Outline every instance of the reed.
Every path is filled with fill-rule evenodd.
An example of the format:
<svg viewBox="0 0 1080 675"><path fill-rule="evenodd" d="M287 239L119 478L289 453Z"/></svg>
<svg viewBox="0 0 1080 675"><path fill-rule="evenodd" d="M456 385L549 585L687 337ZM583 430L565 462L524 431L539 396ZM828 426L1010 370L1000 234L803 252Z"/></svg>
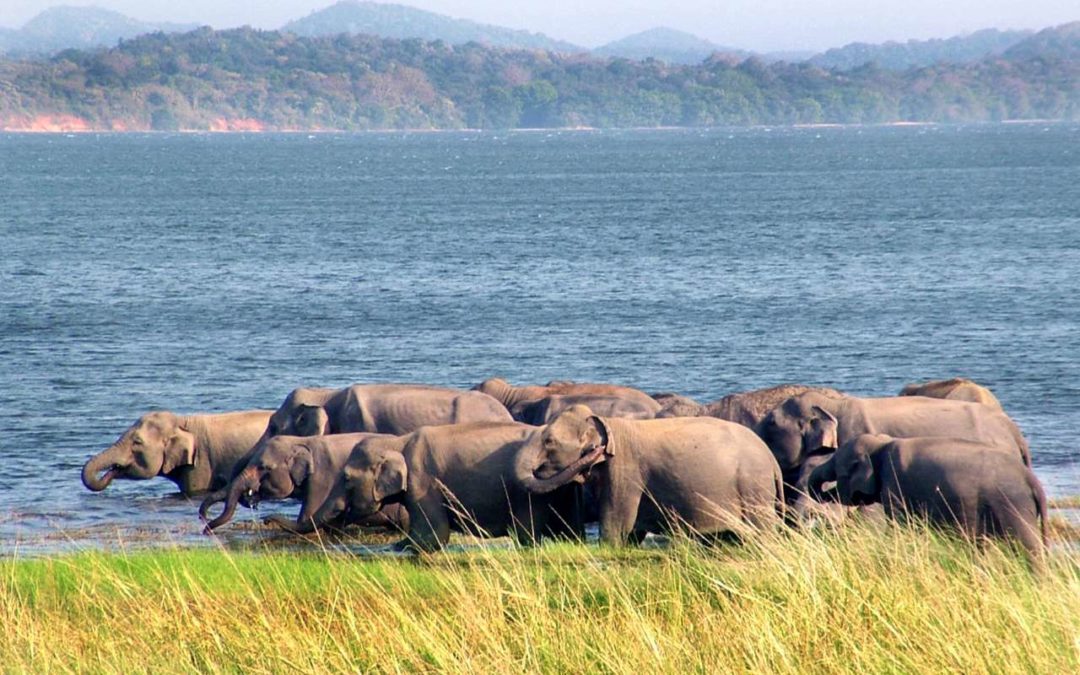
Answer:
<svg viewBox="0 0 1080 675"><path fill-rule="evenodd" d="M676 673L695 672L845 673L892 672L1080 672L1080 557L1066 550L1054 551L1045 574L1033 576L1022 556L1006 546L976 547L923 526L858 524L833 531L775 533L745 544L704 547L680 539L663 548L613 549L597 545L551 544L533 548L466 546L464 550L419 558L364 558L328 547L309 552L200 550L186 549L80 554L0 563L0 663L5 671L182 672L544 672Z"/></svg>

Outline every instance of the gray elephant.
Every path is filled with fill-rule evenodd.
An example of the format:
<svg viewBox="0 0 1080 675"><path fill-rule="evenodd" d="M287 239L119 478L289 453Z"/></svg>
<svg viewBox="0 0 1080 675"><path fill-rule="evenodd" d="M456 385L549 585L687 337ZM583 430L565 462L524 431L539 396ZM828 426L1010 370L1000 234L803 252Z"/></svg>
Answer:
<svg viewBox="0 0 1080 675"><path fill-rule="evenodd" d="M229 481L235 464L256 442L267 426L272 411L255 410L249 411L215 414L179 415L164 411L144 414L108 448L87 461L82 468L82 482L91 491L103 491L115 478L137 480L163 476L176 484L183 495L190 496L221 487Z"/></svg>
<svg viewBox="0 0 1080 675"><path fill-rule="evenodd" d="M587 407L579 406L568 409L532 439L525 464L533 470L521 482L534 493L541 494L590 477L597 494L601 540L615 545L641 540L648 532L663 532L686 527L696 534L709 536L726 533L743 534L777 525L784 513L784 498L780 470L768 448L752 431L740 425L710 418L676 418L657 420L630 420L595 416Z"/></svg>
<svg viewBox="0 0 1080 675"><path fill-rule="evenodd" d="M692 398L670 392L650 394L652 398L661 406L655 417L659 418L682 417L696 417L702 414L702 404Z"/></svg>
<svg viewBox="0 0 1080 675"><path fill-rule="evenodd" d="M586 405L598 415L634 419L653 419L661 408L660 404L653 400L646 402L615 396L583 394L552 395L533 401L524 401L514 406L510 412L516 421L536 426L546 425L564 411L576 405Z"/></svg>
<svg viewBox="0 0 1080 675"><path fill-rule="evenodd" d="M510 411L523 402L535 401L555 395L595 396L614 397L645 407L651 407L655 402L648 394L634 388L618 385L599 383L580 383L568 381L552 381L545 385L514 386L499 378L491 378L477 385L473 389L491 396L503 404Z"/></svg>
<svg viewBox="0 0 1080 675"><path fill-rule="evenodd" d="M310 436L354 432L384 433L398 435L410 433L423 426L484 421L512 421L508 411L497 401L479 392L410 384L368 384L336 389L299 388L293 391L273 414L267 427L265 437L280 435Z"/></svg>
<svg viewBox="0 0 1080 675"><path fill-rule="evenodd" d="M966 378L953 378L948 380L939 380L916 384L908 384L900 392L899 396L921 396L953 400L961 400L984 404L999 410L1003 409L997 397L988 389Z"/></svg>
<svg viewBox="0 0 1080 675"><path fill-rule="evenodd" d="M691 399L668 393L662 403L662 410L655 416L659 418L678 417L707 416L738 423L753 429L768 412L788 398L807 392L815 392L828 396L842 396L843 394L835 389L794 384L784 384L768 388L731 394L707 404L698 404Z"/></svg>
<svg viewBox="0 0 1080 675"><path fill-rule="evenodd" d="M490 537L512 535L523 544L549 537L582 537L583 531L579 513L579 492L573 485L541 496L531 495L519 482L530 470L522 464L521 450L539 429L519 423L477 423L426 427L407 437L399 449L392 443L363 443L356 447L345 469L344 497L337 504L354 518L363 518L390 503L403 503L408 513L410 525L407 536L396 548L433 552L446 546L452 530Z"/></svg>
<svg viewBox="0 0 1080 675"><path fill-rule="evenodd" d="M971 536L993 536L1013 538L1022 544L1037 564L1043 559L1046 545L1046 499L1042 486L1029 468L1016 461L1012 452L999 446L953 438L927 437L899 439L880 434L862 434L844 443L831 457L811 474L808 486L811 495L821 500L823 484L835 481L835 495L841 503L852 506L881 503L887 516L897 520L909 514L916 514L938 524L955 527Z"/></svg>
<svg viewBox="0 0 1080 675"><path fill-rule="evenodd" d="M303 502L295 523L277 515L266 519L292 531L309 532L319 527L335 526L340 527L352 523L342 518L314 518L330 493L342 479L342 472L354 447L363 440L373 438L397 438L380 434L348 433L313 437L277 436L260 442L244 467L225 489L207 497L199 508L200 517L206 522L210 507L224 499L225 505L221 514L207 523L206 532L213 531L231 520L239 503L252 507L260 500L294 498ZM370 514L360 525L401 527L404 523L397 508L388 508L386 512Z"/></svg>
<svg viewBox="0 0 1080 675"><path fill-rule="evenodd" d="M1030 454L1027 442L1016 425L1004 413L976 403L920 397L859 398L848 396L829 396L816 392L807 392L788 399L768 413L755 429L772 451L785 475L785 481L792 486L796 483L804 461L810 455L831 453L842 444L864 433L883 433L900 438L923 436L953 437L1012 448L1017 459L1030 467ZM788 500L795 498L793 491Z"/></svg>

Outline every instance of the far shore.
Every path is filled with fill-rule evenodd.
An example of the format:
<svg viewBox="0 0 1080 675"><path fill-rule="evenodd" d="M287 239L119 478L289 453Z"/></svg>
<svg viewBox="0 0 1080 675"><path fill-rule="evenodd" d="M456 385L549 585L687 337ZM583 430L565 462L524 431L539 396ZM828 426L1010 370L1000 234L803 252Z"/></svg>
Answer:
<svg viewBox="0 0 1080 675"><path fill-rule="evenodd" d="M530 133L620 131L678 131L780 129L835 129L860 128L1009 125L1060 124L1076 122L1068 119L1011 119L996 121L949 122L899 121L875 123L812 123L715 126L595 127L585 126L497 129L465 128L396 128L374 129L277 128L259 124L225 124L203 129L158 130L123 126L102 127L89 125L83 121L35 121L24 124L8 124L0 127L0 133L9 134L264 134L360 134L427 133L431 134L452 133L500 133L519 132Z"/></svg>

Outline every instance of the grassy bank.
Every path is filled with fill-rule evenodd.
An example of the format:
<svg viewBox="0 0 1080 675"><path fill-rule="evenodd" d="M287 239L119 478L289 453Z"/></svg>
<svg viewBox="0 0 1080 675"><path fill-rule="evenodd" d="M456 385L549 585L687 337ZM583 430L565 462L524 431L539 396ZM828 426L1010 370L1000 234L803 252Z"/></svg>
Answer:
<svg viewBox="0 0 1080 675"><path fill-rule="evenodd" d="M78 670L171 672L324 670L357 672L432 671L513 672L905 672L1080 672L1080 571L1076 555L1056 552L1044 577L1034 578L1021 558L1000 547L979 552L965 544L920 529L851 527L835 533L782 534L752 545L706 549L681 542L668 549L614 550L592 546L559 545L530 550L475 550L420 559L362 559L338 553L176 551L80 555L0 563L0 660L5 671Z"/></svg>

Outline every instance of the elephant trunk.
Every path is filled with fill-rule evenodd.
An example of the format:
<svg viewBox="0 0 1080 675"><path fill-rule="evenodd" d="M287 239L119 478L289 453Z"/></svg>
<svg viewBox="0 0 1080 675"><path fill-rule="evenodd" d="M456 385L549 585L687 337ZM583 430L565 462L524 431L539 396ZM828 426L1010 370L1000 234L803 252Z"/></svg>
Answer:
<svg viewBox="0 0 1080 675"><path fill-rule="evenodd" d="M814 499L820 502L837 501L838 494L835 488L823 493L822 488L825 483L836 481L836 476L834 460L830 459L815 469L814 469L809 478L807 486L809 495Z"/></svg>
<svg viewBox="0 0 1080 675"><path fill-rule="evenodd" d="M118 446L115 445L89 459L84 465L82 472L82 482L87 489L97 492L105 489L112 481L119 472L116 457L119 453ZM106 472L99 477L102 471Z"/></svg>
<svg viewBox="0 0 1080 675"><path fill-rule="evenodd" d="M200 505L199 510L200 519L205 522L208 520L208 513L211 507L216 504L225 501L228 495L228 485L207 495Z"/></svg>
<svg viewBox="0 0 1080 675"><path fill-rule="evenodd" d="M205 528L207 533L227 523L232 519L241 496L245 493L257 489L258 485L258 476L256 467L248 467L233 482L228 489L223 512L216 518L208 522ZM209 508L210 504L205 503L221 492L221 490L205 500L203 505Z"/></svg>
<svg viewBox="0 0 1080 675"><path fill-rule="evenodd" d="M557 473L547 478L538 478L533 474L528 474L520 478L524 487L532 493L542 494L551 492L571 482L580 474L599 462L603 460L606 446L595 446L572 463Z"/></svg>

